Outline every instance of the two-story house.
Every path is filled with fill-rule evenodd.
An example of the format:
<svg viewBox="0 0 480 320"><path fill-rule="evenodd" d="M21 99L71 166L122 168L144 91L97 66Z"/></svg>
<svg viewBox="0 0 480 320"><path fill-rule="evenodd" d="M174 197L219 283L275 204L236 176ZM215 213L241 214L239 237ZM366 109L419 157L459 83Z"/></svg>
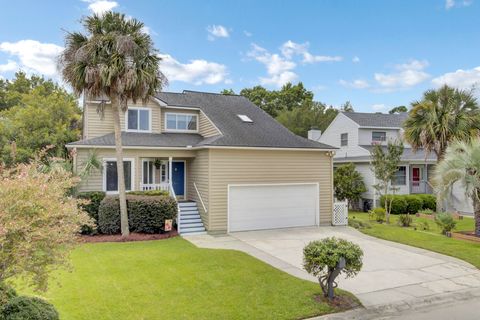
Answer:
<svg viewBox="0 0 480 320"><path fill-rule="evenodd" d="M161 189L169 191L180 203L179 226L182 233L207 231L218 233L236 231L330 224L333 204L333 153L334 147L296 136L243 96L185 91L181 93L160 92L146 104L128 104L128 109L121 117L126 186L128 190L144 190ZM67 144L68 149L75 149L75 168L81 168L90 153L94 152L103 161L103 169L95 172L81 182L80 191L103 191L110 193L117 193L117 175L112 110L108 100L103 111L98 113L101 100L86 99L84 106L83 140Z"/></svg>
<svg viewBox="0 0 480 320"><path fill-rule="evenodd" d="M334 167L346 163L354 163L358 172L363 176L367 189L363 196L363 200L360 205L366 209L378 204L379 197L373 186L376 184L374 175L371 168L371 151L374 145L379 144L386 147L388 141L403 140L403 131L402 126L407 117L407 113L392 114L349 112L340 112L323 134L317 133L315 137L317 141L331 145L339 148L334 157ZM396 176L392 184L398 189L397 194L407 194L432 193L432 188L428 182L436 162L436 157L433 153L427 155L421 149L415 153L408 144L404 144L404 150Z"/></svg>

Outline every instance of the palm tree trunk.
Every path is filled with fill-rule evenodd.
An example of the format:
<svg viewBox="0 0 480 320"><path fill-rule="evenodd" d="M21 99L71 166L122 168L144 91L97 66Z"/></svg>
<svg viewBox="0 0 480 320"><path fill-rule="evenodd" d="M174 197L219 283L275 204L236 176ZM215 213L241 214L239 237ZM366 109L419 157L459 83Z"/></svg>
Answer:
<svg viewBox="0 0 480 320"><path fill-rule="evenodd" d="M443 199L440 193L437 192L436 195L436 213L440 213L444 211L443 204ZM437 154L436 152L437 158L437 164L441 162L443 160L444 156L445 150L438 152Z"/></svg>
<svg viewBox="0 0 480 320"><path fill-rule="evenodd" d="M115 143L117 165L118 187L120 208L120 212L121 232L123 237L129 236L129 229L127 207L126 200L125 179L123 159L122 140L121 134L120 115L120 106L119 101L117 97L111 97L113 116Z"/></svg>
<svg viewBox="0 0 480 320"><path fill-rule="evenodd" d="M480 192L480 190L475 190L477 191L474 196L473 199L473 204L475 223L475 234L476 236L480 236L480 202L477 197Z"/></svg>

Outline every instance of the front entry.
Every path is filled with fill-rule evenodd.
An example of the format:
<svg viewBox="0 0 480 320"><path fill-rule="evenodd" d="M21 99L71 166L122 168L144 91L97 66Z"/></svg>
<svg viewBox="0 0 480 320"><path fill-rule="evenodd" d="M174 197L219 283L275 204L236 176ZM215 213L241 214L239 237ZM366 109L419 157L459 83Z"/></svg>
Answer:
<svg viewBox="0 0 480 320"><path fill-rule="evenodd" d="M176 196L184 196L185 194L185 162L183 161L173 161L172 164L172 183L174 191Z"/></svg>
<svg viewBox="0 0 480 320"><path fill-rule="evenodd" d="M413 167L412 170L412 186L417 187L420 185L421 175L421 171L419 167Z"/></svg>

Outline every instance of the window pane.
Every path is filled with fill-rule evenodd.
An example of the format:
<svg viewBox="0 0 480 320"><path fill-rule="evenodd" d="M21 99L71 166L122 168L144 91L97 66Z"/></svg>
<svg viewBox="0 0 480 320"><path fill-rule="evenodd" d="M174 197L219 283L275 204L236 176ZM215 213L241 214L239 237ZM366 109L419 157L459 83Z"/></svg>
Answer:
<svg viewBox="0 0 480 320"><path fill-rule="evenodd" d="M341 146L347 146L348 144L348 133L345 133L341 134Z"/></svg>
<svg viewBox="0 0 480 320"><path fill-rule="evenodd" d="M176 115L170 114L168 114L167 117L167 129L176 129Z"/></svg>
<svg viewBox="0 0 480 320"><path fill-rule="evenodd" d="M153 184L154 182L154 165L153 161L149 161L148 164L149 168L148 183Z"/></svg>
<svg viewBox="0 0 480 320"><path fill-rule="evenodd" d="M392 185L406 185L406 167L398 167L394 180L392 181Z"/></svg>
<svg viewBox="0 0 480 320"><path fill-rule="evenodd" d="M188 123L188 130L197 130L197 117L195 116L189 116L187 117Z"/></svg>
<svg viewBox="0 0 480 320"><path fill-rule="evenodd" d="M138 110L128 110L128 129L135 130L139 129L138 128Z"/></svg>
<svg viewBox="0 0 480 320"><path fill-rule="evenodd" d="M110 161L109 160L106 164L106 191L117 191L118 189L118 182L117 169L116 162Z"/></svg>
<svg viewBox="0 0 480 320"><path fill-rule="evenodd" d="M125 187L127 191L130 191L131 189L131 162L129 161L124 161L125 182Z"/></svg>
<svg viewBox="0 0 480 320"><path fill-rule="evenodd" d="M386 141L386 132L372 132L372 141Z"/></svg>
<svg viewBox="0 0 480 320"><path fill-rule="evenodd" d="M139 110L140 114L140 130L144 130L148 131L150 129L150 125L149 123L150 119L149 114L149 110Z"/></svg>
<svg viewBox="0 0 480 320"><path fill-rule="evenodd" d="M186 130L187 128L187 116L185 115L177 115L177 129L180 130Z"/></svg>
<svg viewBox="0 0 480 320"><path fill-rule="evenodd" d="M146 184L148 183L148 164L149 162L144 161L143 164L143 183Z"/></svg>

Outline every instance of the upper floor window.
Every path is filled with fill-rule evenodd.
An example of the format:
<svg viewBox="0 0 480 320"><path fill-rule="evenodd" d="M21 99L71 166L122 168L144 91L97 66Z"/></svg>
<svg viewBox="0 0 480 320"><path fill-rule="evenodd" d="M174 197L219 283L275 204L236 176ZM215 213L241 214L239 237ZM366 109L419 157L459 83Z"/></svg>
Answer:
<svg viewBox="0 0 480 320"><path fill-rule="evenodd" d="M127 121L127 131L143 131L147 132L151 131L151 108L139 108L133 107L128 109L126 123Z"/></svg>
<svg viewBox="0 0 480 320"><path fill-rule="evenodd" d="M198 132L198 115L194 114L172 113L166 113L166 124L165 126L166 130L171 131Z"/></svg>
<svg viewBox="0 0 480 320"><path fill-rule="evenodd" d="M386 132L374 131L372 133L372 142L382 142L386 141Z"/></svg>
<svg viewBox="0 0 480 320"><path fill-rule="evenodd" d="M340 141L341 139L340 143L341 141L341 146L348 146L348 133L342 133L340 139L341 137Z"/></svg>
<svg viewBox="0 0 480 320"><path fill-rule="evenodd" d="M392 185L401 186L406 185L406 167L404 166L400 166L397 171L395 175L394 179L392 179Z"/></svg>

